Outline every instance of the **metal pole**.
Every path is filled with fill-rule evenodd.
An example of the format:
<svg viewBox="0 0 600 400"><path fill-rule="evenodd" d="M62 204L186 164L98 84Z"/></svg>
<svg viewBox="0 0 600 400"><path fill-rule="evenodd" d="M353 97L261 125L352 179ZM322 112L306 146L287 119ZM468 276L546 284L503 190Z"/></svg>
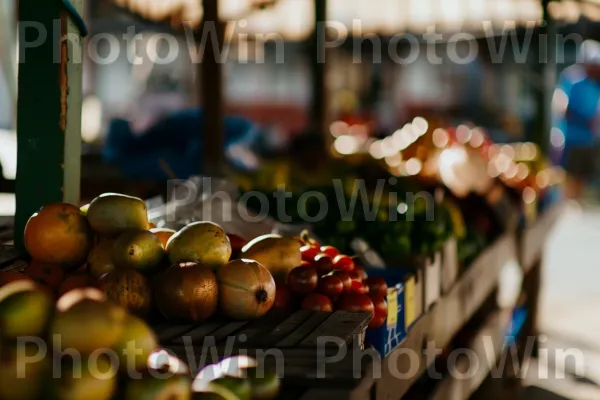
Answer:
<svg viewBox="0 0 600 400"><path fill-rule="evenodd" d="M61 2L57 1L19 0L19 18L21 29L19 36L20 45L17 120L17 141L18 145L17 164L15 232L15 244L21 247L23 231L28 218L43 205L52 202L66 201L75 204L79 202L81 145L81 130L82 42L78 28L72 23ZM83 0L72 0L73 5L80 13L83 7Z"/></svg>
<svg viewBox="0 0 600 400"><path fill-rule="evenodd" d="M317 133L324 134L328 131L326 126L328 115L327 109L328 101L326 82L326 77L327 71L326 66L327 54L325 46L326 40L326 30L325 23L327 19L327 0L314 0L315 12L315 23L311 49L312 88L311 128Z"/></svg>
<svg viewBox="0 0 600 400"><path fill-rule="evenodd" d="M222 64L225 60L219 59L224 41L225 26L219 18L219 0L202 0L204 11L204 19L201 34L208 35L213 29L217 36L218 47L215 47L212 40L206 40L206 47L204 51L204 56L200 65L200 84L201 102L204 108L203 136L202 140L204 144L203 157L203 176L221 176L224 172L225 165L224 148L224 128L223 119L224 115L223 98L223 81Z"/></svg>
<svg viewBox="0 0 600 400"><path fill-rule="evenodd" d="M552 121L551 103L554 91L556 80L556 44L557 36L556 25L549 12L548 7L550 0L542 0L543 12L543 20L539 29L538 40L539 57L536 61L536 67L541 84L536 95L537 99L537 115L536 128L534 132L534 141L540 148L543 154L547 154Z"/></svg>

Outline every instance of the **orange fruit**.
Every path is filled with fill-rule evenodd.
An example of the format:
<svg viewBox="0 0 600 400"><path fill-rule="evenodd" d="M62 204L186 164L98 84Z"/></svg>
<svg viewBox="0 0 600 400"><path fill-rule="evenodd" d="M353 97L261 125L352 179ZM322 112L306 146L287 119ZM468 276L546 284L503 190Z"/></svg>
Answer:
<svg viewBox="0 0 600 400"><path fill-rule="evenodd" d="M147 229L153 229L157 228L156 224L152 223L154 222L149 222L148 225L149 228Z"/></svg>
<svg viewBox="0 0 600 400"><path fill-rule="evenodd" d="M163 248L167 248L166 247L167 242L172 235L176 233L174 230L166 228L154 228L149 230L156 235L159 239L161 242L163 246Z"/></svg>
<svg viewBox="0 0 600 400"><path fill-rule="evenodd" d="M46 263L58 265L68 269L81 266L85 261L93 243L93 235L87 220L82 214L79 208L73 205L65 203L52 203L43 207L29 218L24 231L24 240L27 250L33 259Z"/></svg>
<svg viewBox="0 0 600 400"><path fill-rule="evenodd" d="M25 271L25 274L32 278L36 282L42 283L50 288L56 292L63 281L65 276L65 272L60 266L41 262L33 260Z"/></svg>

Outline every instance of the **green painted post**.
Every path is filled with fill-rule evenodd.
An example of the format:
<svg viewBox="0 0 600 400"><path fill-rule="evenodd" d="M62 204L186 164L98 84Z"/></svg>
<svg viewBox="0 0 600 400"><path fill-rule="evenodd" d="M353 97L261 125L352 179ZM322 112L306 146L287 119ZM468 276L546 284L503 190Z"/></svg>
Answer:
<svg viewBox="0 0 600 400"><path fill-rule="evenodd" d="M62 201L78 204L80 182L82 74L82 41L77 28L70 20L61 1L19 0L19 70L17 116L17 138L18 144L17 163L15 234L15 244L22 248L23 240L23 230L29 216L46 203ZM81 12L84 0L72 0L73 5Z"/></svg>

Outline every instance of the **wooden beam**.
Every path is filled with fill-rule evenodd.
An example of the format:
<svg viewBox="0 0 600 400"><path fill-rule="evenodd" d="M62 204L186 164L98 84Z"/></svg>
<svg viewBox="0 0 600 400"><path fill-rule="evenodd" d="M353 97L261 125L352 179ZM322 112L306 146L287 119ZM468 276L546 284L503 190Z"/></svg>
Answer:
<svg viewBox="0 0 600 400"><path fill-rule="evenodd" d="M541 86L536 94L536 121L533 140L540 148L543 154L547 154L549 145L550 133L552 126L552 115L551 104L556 82L556 49L557 31L556 24L550 14L548 8L551 0L542 0L543 12L543 20L538 32L538 43L539 57L535 65L539 78L540 76Z"/></svg>
<svg viewBox="0 0 600 400"><path fill-rule="evenodd" d="M314 0L315 14L315 25L312 39L311 54L312 82L312 86L311 125L312 130L320 134L326 134L327 130L326 126L328 115L327 109L328 101L326 79L327 69L326 71L327 52L325 47L326 35L325 21L327 21L327 0ZM327 138L331 135L326 135Z"/></svg>
<svg viewBox="0 0 600 400"><path fill-rule="evenodd" d="M17 139L18 143L16 192L15 243L21 247L23 230L29 216L46 203L62 201L79 204L81 138L82 41L77 27L72 23L60 1L21 0L19 4L20 42L17 123ZM71 0L78 12L82 12L83 0Z"/></svg>
<svg viewBox="0 0 600 400"><path fill-rule="evenodd" d="M200 35L207 35L214 29L217 35L218 46L216 49L209 35L207 38L204 53L200 67L200 75L198 81L200 85L201 101L204 108L204 119L202 136L203 146L203 175L215 177L222 176L225 167L224 146L224 128L223 124L224 112L224 105L223 82L222 63L220 59L221 50L224 45L225 25L219 18L219 0L202 0L204 11L204 20L201 28Z"/></svg>

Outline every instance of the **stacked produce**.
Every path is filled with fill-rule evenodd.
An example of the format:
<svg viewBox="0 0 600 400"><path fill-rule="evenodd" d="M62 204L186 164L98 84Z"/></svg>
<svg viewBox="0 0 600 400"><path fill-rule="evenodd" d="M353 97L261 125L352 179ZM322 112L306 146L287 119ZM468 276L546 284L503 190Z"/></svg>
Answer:
<svg viewBox="0 0 600 400"><path fill-rule="evenodd" d="M382 278L368 278L364 268L357 264L354 259L347 255L341 254L339 250L332 246L322 246L314 240L308 238L301 249L302 263L290 271L286 283L278 283L274 310L283 313L299 307L300 309L327 312L338 310L370 312L373 316L368 327L374 329L382 326L387 317L387 306L386 301L387 285Z"/></svg>
<svg viewBox="0 0 600 400"><path fill-rule="evenodd" d="M52 388L50 396L44 391L43 399L110 399L115 397L129 399L188 399L191 395L191 384L187 376L174 375L168 379L157 379L155 370L148 368L150 355L158 349L157 338L143 319L158 314L170 321L188 323L205 321L219 311L226 317L245 320L261 317L271 309L276 297L275 275L285 280L288 270L301 263L300 242L295 239L276 237L264 238L241 248L245 243L240 237L226 234L218 225L208 222L193 222L177 232L166 229L152 228L148 220L145 203L137 198L109 193L100 196L82 208L64 203L46 205L30 218L24 231L25 245L32 261L24 272L0 272L0 321L2 340L0 351L0 399L38 399L46 383ZM31 364L30 344L18 341L25 336L39 338L41 343L55 350ZM53 378L52 358L59 351L76 351L82 358L71 361L58 360L63 369L62 378ZM15 369L26 364L28 375L18 384ZM239 256L243 253L265 262L267 267L251 259L231 259L232 252ZM130 346L139 351L132 357L123 357ZM141 376L132 380L132 371ZM114 359L104 354L115 354Z"/></svg>

